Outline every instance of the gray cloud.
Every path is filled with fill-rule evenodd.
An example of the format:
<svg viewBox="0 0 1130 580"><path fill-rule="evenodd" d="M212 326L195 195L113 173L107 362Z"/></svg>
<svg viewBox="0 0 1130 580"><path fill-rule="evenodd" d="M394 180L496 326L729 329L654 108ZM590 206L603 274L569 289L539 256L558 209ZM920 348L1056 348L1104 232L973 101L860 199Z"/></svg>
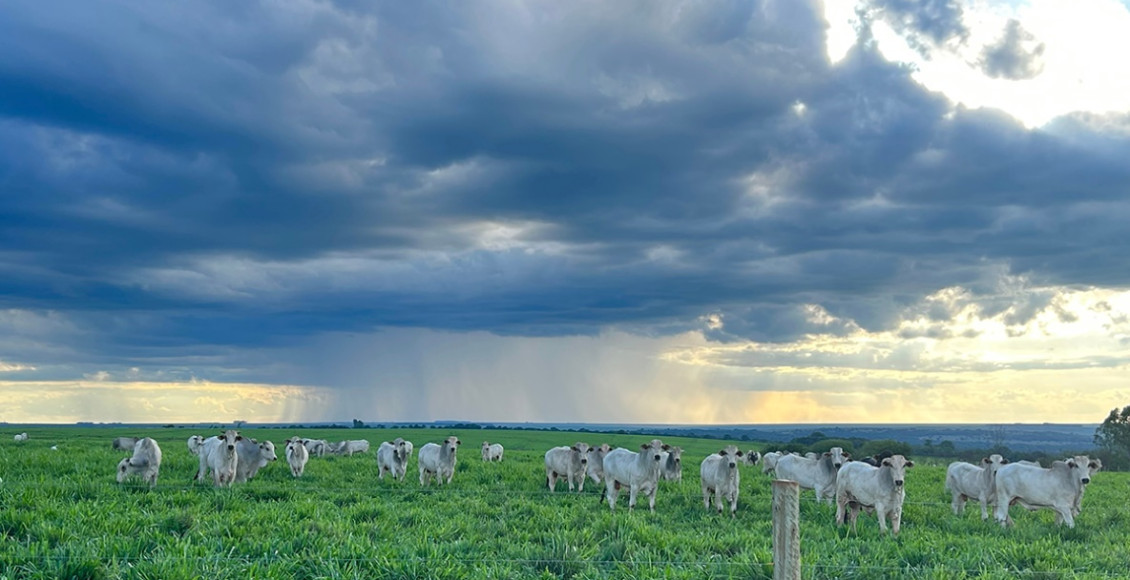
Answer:
<svg viewBox="0 0 1130 580"><path fill-rule="evenodd" d="M1044 43L1037 41L1036 37L1022 27L1018 20L1010 19L1004 28L1002 36L996 43L986 46L982 54L981 66L983 71L990 77L1017 80L1030 79L1039 75L1043 69L1041 58L1045 49Z"/></svg>
<svg viewBox="0 0 1130 580"><path fill-rule="evenodd" d="M864 45L832 67L824 57L822 16L812 2L719 2L527 3L488 10L476 3L293 3L281 8L203 3L191 9L156 5L23 4L8 10L0 31L16 47L0 56L0 184L13 195L0 196L0 308L68 319L76 328L51 334L52 351L24 334L16 361L59 376L104 370L187 376L205 367L232 377L268 374L223 358L231 350L284 347L320 334L411 327L517 336L595 335L612 326L661 337L702 327L700 317L721 312L726 325L707 334L718 341L789 341L808 332L892 329L902 309L941 288L960 285L987 296L1004 274L1024 274L1035 283L1121 285L1130 284L1125 224L1130 137L1090 118L1069 118L1044 131L1029 131L1000 112L956 109ZM935 44L963 36L962 13L957 3L882 2L883 13ZM803 310L810 303L824 307L837 321L816 323Z"/></svg>

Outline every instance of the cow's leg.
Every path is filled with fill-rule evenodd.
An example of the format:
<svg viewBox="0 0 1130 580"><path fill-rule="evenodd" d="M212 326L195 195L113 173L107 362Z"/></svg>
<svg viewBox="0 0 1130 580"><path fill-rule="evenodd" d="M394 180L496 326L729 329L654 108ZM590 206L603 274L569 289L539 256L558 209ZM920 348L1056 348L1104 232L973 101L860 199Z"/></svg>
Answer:
<svg viewBox="0 0 1130 580"><path fill-rule="evenodd" d="M702 488L702 492L704 504L704 506L708 511L710 508L710 498L712 490L708 486L703 484Z"/></svg>
<svg viewBox="0 0 1130 580"><path fill-rule="evenodd" d="M639 488L638 484L629 484L629 511L632 511L637 501L637 497L639 492Z"/></svg>

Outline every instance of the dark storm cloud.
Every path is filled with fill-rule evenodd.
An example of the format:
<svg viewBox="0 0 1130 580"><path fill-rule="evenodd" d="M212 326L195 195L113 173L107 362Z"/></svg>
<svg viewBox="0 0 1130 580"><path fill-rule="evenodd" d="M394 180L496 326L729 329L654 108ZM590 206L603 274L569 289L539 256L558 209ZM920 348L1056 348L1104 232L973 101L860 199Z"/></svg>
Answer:
<svg viewBox="0 0 1130 580"><path fill-rule="evenodd" d="M1124 218L1130 141L1085 119L1065 120L1054 130L1028 131L1002 114L952 109L867 47L857 47L833 67L824 57L822 20L813 2L526 3L505 8L475 3L195 4L17 4L0 21L0 37L12 40L0 52L0 220L1 308L57 313L86 330L60 338L87 361L132 365L177 358L212 360L226 349L281 345L321 331L361 332L388 325L537 336L596 333L611 324L661 334L703 328L702 317L719 312L725 325L708 333L714 339L788 340L807 333L890 328L903 308L947 285L989 289L1011 267L1040 282L1126 284ZM956 4L883 2L883 10L936 43L965 34ZM59 353L27 351L26 361L46 365ZM821 305L837 322L811 317L811 304Z"/></svg>
<svg viewBox="0 0 1130 580"><path fill-rule="evenodd" d="M970 32L964 23L964 13L960 0L874 0L869 4L877 13L878 17L890 23L895 30L908 36L908 42L927 57L931 48L940 45L953 38L963 42Z"/></svg>

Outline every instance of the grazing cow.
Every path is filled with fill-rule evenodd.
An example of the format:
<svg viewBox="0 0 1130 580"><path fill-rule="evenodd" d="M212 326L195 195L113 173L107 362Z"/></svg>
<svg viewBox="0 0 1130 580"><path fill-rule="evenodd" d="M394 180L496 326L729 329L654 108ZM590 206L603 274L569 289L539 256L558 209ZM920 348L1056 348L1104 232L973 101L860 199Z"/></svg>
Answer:
<svg viewBox="0 0 1130 580"><path fill-rule="evenodd" d="M504 449L501 444L491 444L484 440L481 450L481 453L483 461L493 462L495 460L501 462L503 458Z"/></svg>
<svg viewBox="0 0 1130 580"><path fill-rule="evenodd" d="M305 466L308 461L309 456L309 452L299 437L295 437L286 440L285 445L285 455L293 477L297 478L303 475Z"/></svg>
<svg viewBox="0 0 1130 580"><path fill-rule="evenodd" d="M135 437L118 437L112 440L112 449L117 450L123 450L132 451L139 439Z"/></svg>
<svg viewBox="0 0 1130 580"><path fill-rule="evenodd" d="M662 480L681 481L682 477L681 455L683 448L675 446L666 451L661 454L661 466L660 475Z"/></svg>
<svg viewBox="0 0 1130 580"><path fill-rule="evenodd" d="M277 460L275 445L270 441L259 442L251 438L243 438L237 445L237 452L239 456L234 483L243 483L254 477L260 469L270 462Z"/></svg>
<svg viewBox="0 0 1130 580"><path fill-rule="evenodd" d="M220 435L207 438L200 449L200 468L193 480L202 481L208 474L210 468L213 472L214 484L219 487L230 487L235 478L239 457L236 447L243 438L236 430L228 430Z"/></svg>
<svg viewBox="0 0 1130 580"><path fill-rule="evenodd" d="M205 440L202 436L198 435L193 435L187 439L187 446L190 452L194 455L199 456L201 448L202 448Z"/></svg>
<svg viewBox="0 0 1130 580"><path fill-rule="evenodd" d="M577 488L582 493L588 464L590 447L587 443L577 442L572 446L561 446L552 448L546 452L544 457L547 485L551 492L555 491L555 485L558 477L564 477L568 484L568 488L570 492Z"/></svg>
<svg viewBox="0 0 1130 580"><path fill-rule="evenodd" d="M827 498L831 502L834 498L838 471L850 458L850 454L844 452L838 447L834 447L817 459L812 459L791 454L780 457L776 465L776 474L779 479L796 481L802 489L814 489L818 501Z"/></svg>
<svg viewBox="0 0 1130 580"><path fill-rule="evenodd" d="M600 445L589 449L587 467L587 475L596 483L600 483L603 478L603 458L611 451L611 447L605 442Z"/></svg>
<svg viewBox="0 0 1130 580"><path fill-rule="evenodd" d="M139 475L152 488L156 486L162 455L160 448L156 441L148 436L137 441L133 449L132 457L123 459L118 463L117 482L121 483L128 477L132 475Z"/></svg>
<svg viewBox="0 0 1130 580"><path fill-rule="evenodd" d="M767 474L775 471L777 466L778 461L784 454L780 452L767 452L762 457L762 472Z"/></svg>
<svg viewBox="0 0 1130 580"><path fill-rule="evenodd" d="M735 517L740 484L739 462L744 462L743 453L733 445L729 445L717 453L710 455L703 460L700 467L700 475L704 504L706 508L710 510L710 497L713 492L716 507L719 514L723 512L723 500L730 502L731 517Z"/></svg>
<svg viewBox="0 0 1130 580"><path fill-rule="evenodd" d="M951 508L956 516L961 514L968 499L975 499L979 501L981 508L982 520L987 520L989 516L988 505L995 499L995 476L1000 467L1009 463L1007 459L1002 458L999 453L983 458L979 467L965 462L953 462L948 466L945 484L945 489L952 494Z"/></svg>
<svg viewBox="0 0 1130 580"><path fill-rule="evenodd" d="M446 477L446 483L450 484L453 477L456 460L456 452L461 442L456 436L449 436L441 444L427 443L421 448L418 458L420 484L426 486L429 482L431 477L434 476L439 485L443 485Z"/></svg>
<svg viewBox="0 0 1130 580"><path fill-rule="evenodd" d="M850 516L852 532L856 532L856 521L861 507L874 508L878 518L881 532L887 532L886 519L890 516L892 535L897 536L900 530L902 510L905 494L904 478L906 468L913 467L914 463L901 455L894 455L883 460L879 467L870 466L862 462L849 462L840 469L836 484L836 522L839 527L844 524L845 510L850 507Z"/></svg>
<svg viewBox="0 0 1130 580"><path fill-rule="evenodd" d="M1012 521L1008 514L1009 508L1013 503L1020 503L1028 509L1049 508L1055 511L1057 524L1065 523L1069 528L1073 528L1076 502L1081 497L1084 486L1090 482L1091 471L1102 466L1084 456L1080 456L1085 462L1070 458L1066 461L1054 461L1049 469L1016 463L1001 467L996 474L996 502L995 519L1003 526L1012 525Z"/></svg>
<svg viewBox="0 0 1130 580"><path fill-rule="evenodd" d="M332 452L333 448L329 442L323 439L303 439L302 443L307 449L310 456L322 457L328 452Z"/></svg>
<svg viewBox="0 0 1130 580"><path fill-rule="evenodd" d="M335 454L340 455L351 456L355 453L361 453L368 452L370 445L369 440L346 440L337 444L333 450Z"/></svg>
<svg viewBox="0 0 1130 580"><path fill-rule="evenodd" d="M15 442L23 442L28 440L29 438L28 434L26 432L22 432L22 433L14 435L14 438L13 438Z"/></svg>
<svg viewBox="0 0 1130 580"><path fill-rule="evenodd" d="M661 452L670 448L657 439L641 444L639 454L622 448L613 449L603 458L603 466L606 489L606 496L610 509L614 511L620 488L624 486L629 486L629 510L634 509L637 498L641 493L649 496L649 510L654 510L661 460Z"/></svg>
<svg viewBox="0 0 1130 580"><path fill-rule="evenodd" d="M401 438L397 438L392 442L383 442L379 445L377 453L378 469L378 478L382 480L385 473L389 473L394 480L401 481L405 478L408 455L407 447L409 443Z"/></svg>

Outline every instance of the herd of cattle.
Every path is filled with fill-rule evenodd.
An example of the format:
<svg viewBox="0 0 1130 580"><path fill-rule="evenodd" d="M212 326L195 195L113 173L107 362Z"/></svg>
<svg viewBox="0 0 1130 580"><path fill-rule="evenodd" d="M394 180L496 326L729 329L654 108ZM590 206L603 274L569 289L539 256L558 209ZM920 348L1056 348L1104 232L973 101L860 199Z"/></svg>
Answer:
<svg viewBox="0 0 1130 580"><path fill-rule="evenodd" d="M814 490L817 501L835 501L837 526L849 519L854 530L859 511L875 512L884 534L889 520L892 534L898 535L905 496L905 474L915 464L901 455L882 454L857 461L837 446L821 454L800 455L795 453L742 451L731 444L701 461L700 477L704 506L722 513L727 502L731 516L735 516L740 486L739 465L761 465L762 473L775 473L776 478L796 482L800 488ZM995 519L1003 526L1012 525L1008 507L1018 504L1029 510L1048 508L1056 512L1056 523L1074 527L1074 519L1081 511L1083 494L1092 474L1102 469L1101 461L1080 455L1053 462L1049 468L1029 461L1010 462L995 453L975 465L961 461L949 464L944 487L952 496L951 508L956 516L970 499L980 502L982 520L988 519L990 505L995 505ZM621 488L629 489L629 510L644 496L653 512L660 480L682 480L681 450L654 438L634 451L605 444L594 447L582 442L553 448L545 452L545 480L550 491L555 491L557 480L564 479L570 491L583 492L585 479L605 484L604 500L614 511ZM187 441L188 450L199 458L199 468L193 480L203 481L211 471L215 486L225 487L252 479L261 468L277 458L274 443L244 437L233 429L212 437L192 436ZM112 448L132 451L132 455L118 462L117 482L136 475L155 487L162 456L160 446L151 438L118 437ZM285 441L285 456L293 477L301 477L310 457L364 453L370 449L367 440L350 440L333 443L324 440L293 437ZM452 481L460 439L451 436L438 443L426 443L417 454L420 484L426 486L434 478L441 485ZM401 438L379 444L376 454L379 478L404 479L414 444ZM484 462L502 461L504 447L483 441L480 455ZM27 433L20 433L15 441L27 441Z"/></svg>

